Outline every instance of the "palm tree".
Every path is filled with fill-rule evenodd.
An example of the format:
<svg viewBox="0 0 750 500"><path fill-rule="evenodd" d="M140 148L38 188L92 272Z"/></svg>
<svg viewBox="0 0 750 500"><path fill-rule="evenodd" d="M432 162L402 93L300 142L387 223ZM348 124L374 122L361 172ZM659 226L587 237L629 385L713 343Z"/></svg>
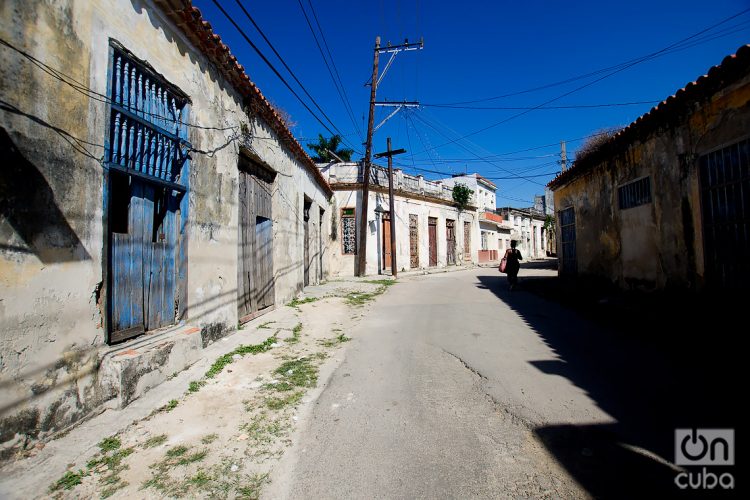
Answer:
<svg viewBox="0 0 750 500"><path fill-rule="evenodd" d="M312 159L316 162L322 163L336 161L335 155L343 161L351 161L351 155L355 152L351 149L343 148L339 147L342 141L341 135L334 135L329 139L324 138L322 134L319 134L318 143L308 143L307 146L310 150L314 151L316 155Z"/></svg>

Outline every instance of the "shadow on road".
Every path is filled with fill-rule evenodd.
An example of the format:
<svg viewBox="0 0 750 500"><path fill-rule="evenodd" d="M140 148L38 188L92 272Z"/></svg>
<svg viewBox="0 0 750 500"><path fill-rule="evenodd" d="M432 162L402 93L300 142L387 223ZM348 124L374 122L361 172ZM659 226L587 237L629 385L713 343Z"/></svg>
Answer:
<svg viewBox="0 0 750 500"><path fill-rule="evenodd" d="M547 448L583 487L597 498L627 498L650 493L673 497L684 493L673 483L678 472L669 462L674 462L674 432L676 428L735 428L739 434L742 413L738 403L746 392L740 389L741 351L736 327L731 327L731 319L740 311L727 304L706 304L699 297L635 296L618 295L609 289L606 294L560 281L557 277L522 277L519 288L510 293L504 275L488 269L477 286L489 289L521 316L545 344L555 352L559 359L531 362L543 373L568 379L587 394L600 408L616 420L614 425L550 425L536 428L535 432ZM739 454L744 449L738 442ZM711 494L723 493L714 489Z"/></svg>

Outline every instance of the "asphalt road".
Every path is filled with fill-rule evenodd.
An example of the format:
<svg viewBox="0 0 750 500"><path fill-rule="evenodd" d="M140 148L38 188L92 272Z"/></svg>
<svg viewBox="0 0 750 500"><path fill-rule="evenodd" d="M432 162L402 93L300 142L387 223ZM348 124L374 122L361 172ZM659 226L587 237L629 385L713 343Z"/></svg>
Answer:
<svg viewBox="0 0 750 500"><path fill-rule="evenodd" d="M660 352L644 348L643 339L609 333L568 310L524 290L523 279L551 277L555 272L541 269L522 269L520 290L509 292L504 278L494 269L480 269L402 279L372 306L354 332L344 360L332 376L303 427L283 493L290 498L542 498L629 497L644 493L678 494L673 482L677 470L671 465L675 425L701 422L689 421L676 401L674 364Z"/></svg>

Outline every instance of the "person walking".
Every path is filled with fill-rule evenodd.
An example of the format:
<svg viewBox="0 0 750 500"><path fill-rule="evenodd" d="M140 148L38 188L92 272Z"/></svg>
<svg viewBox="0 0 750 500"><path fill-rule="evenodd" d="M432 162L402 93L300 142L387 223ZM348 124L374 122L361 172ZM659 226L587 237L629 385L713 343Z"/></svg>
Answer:
<svg viewBox="0 0 750 500"><path fill-rule="evenodd" d="M511 248L507 249L504 257L506 260L506 266L505 271L508 277L509 289L513 290L518 281L518 273L520 269L520 262L523 258L521 252L516 249L517 244L517 240L511 240Z"/></svg>

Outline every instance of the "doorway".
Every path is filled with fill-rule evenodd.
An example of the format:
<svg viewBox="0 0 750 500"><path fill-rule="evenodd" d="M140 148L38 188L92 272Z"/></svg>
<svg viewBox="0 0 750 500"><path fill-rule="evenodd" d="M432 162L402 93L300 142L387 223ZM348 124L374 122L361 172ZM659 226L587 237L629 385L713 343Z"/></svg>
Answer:
<svg viewBox="0 0 750 500"><path fill-rule="evenodd" d="M429 253L429 266L432 267L437 266L438 259L437 258L437 218L433 217L429 217L428 220Z"/></svg>

